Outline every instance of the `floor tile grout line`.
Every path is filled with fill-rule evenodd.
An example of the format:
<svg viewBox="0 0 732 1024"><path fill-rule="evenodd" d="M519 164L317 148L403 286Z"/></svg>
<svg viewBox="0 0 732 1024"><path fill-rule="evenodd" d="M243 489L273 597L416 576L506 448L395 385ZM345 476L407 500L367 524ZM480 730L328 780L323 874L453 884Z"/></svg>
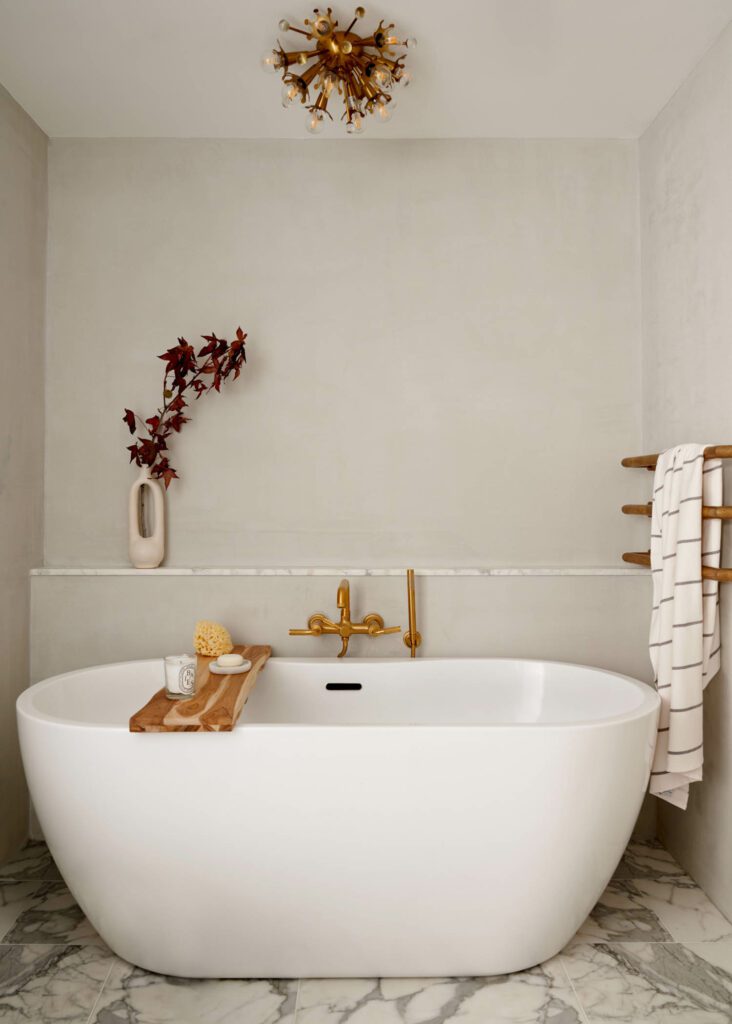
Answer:
<svg viewBox="0 0 732 1024"><path fill-rule="evenodd" d="M115 964L116 958L112 955L110 966L104 979L101 984L86 1021L86 1024L92 1024L93 1017L107 983L108 982Z"/></svg>
<svg viewBox="0 0 732 1024"><path fill-rule="evenodd" d="M295 1006L293 1017L293 1024L296 1024L298 1014L300 1007L300 998L302 983L302 978L297 978L297 986Z"/></svg>
<svg viewBox="0 0 732 1024"><path fill-rule="evenodd" d="M590 1024L588 1015L571 978L565 962L563 953L559 953L559 957L560 963L566 979L573 994L583 1022L583 1024Z"/></svg>

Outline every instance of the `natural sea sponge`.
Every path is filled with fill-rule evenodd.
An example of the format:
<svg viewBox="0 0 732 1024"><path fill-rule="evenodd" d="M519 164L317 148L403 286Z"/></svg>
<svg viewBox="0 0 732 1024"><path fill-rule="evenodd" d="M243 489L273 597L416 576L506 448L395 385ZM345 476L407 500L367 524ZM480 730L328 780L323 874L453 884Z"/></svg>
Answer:
<svg viewBox="0 0 732 1024"><path fill-rule="evenodd" d="M226 628L220 624L211 621L201 620L196 623L194 638L194 648L197 653L206 656L215 657L232 652L234 647L231 636Z"/></svg>

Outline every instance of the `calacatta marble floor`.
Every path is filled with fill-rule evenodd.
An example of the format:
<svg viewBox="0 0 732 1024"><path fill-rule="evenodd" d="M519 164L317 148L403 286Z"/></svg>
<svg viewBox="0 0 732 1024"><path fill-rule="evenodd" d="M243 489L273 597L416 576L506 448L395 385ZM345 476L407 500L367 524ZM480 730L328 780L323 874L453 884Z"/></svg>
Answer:
<svg viewBox="0 0 732 1024"><path fill-rule="evenodd" d="M89 924L66 888L44 844L30 843L15 860L0 869L0 1021L34 1024L442 1024L638 1024L643 1021L676 1024L732 1024L732 927L657 841L632 841L615 875L590 917L567 948L547 963L526 972L493 978L192 981L147 974L114 956Z"/></svg>

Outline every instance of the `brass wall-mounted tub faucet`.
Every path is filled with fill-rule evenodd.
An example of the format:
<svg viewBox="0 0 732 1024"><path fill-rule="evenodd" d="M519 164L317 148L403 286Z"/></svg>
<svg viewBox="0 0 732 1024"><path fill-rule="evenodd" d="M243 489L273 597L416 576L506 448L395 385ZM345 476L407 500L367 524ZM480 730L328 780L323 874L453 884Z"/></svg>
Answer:
<svg viewBox="0 0 732 1024"><path fill-rule="evenodd" d="M342 647L338 657L343 657L347 652L351 635L365 635L374 637L401 632L401 626L385 627L383 618L376 613L368 613L359 624L351 621L350 598L350 588L348 580L342 579L339 585L337 595L337 606L340 611L340 618L337 624L322 613L315 613L308 619L308 629L289 629L289 636L310 636L337 635L341 637Z"/></svg>

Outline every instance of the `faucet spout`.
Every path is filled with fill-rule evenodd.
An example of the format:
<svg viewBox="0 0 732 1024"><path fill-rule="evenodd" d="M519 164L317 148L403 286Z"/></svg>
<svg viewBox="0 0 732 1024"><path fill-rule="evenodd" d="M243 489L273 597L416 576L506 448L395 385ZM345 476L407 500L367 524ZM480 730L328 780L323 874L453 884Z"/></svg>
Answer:
<svg viewBox="0 0 732 1024"><path fill-rule="evenodd" d="M350 621L350 587L348 579L342 579L338 587L337 596L337 607L341 612L341 621Z"/></svg>

